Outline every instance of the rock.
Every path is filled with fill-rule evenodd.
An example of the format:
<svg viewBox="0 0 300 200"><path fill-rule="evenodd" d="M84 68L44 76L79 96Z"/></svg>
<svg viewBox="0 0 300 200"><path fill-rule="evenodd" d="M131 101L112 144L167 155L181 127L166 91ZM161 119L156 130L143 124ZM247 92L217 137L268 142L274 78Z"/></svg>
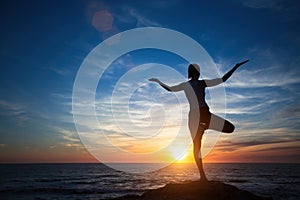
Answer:
<svg viewBox="0 0 300 200"><path fill-rule="evenodd" d="M197 181L192 182L173 184L168 184L164 187L154 190L150 190L146 192L141 196L135 195L129 195L117 198L114 200L261 200L272 199L258 196L246 191L238 189L237 187L219 182L206 182L208 183Z"/></svg>

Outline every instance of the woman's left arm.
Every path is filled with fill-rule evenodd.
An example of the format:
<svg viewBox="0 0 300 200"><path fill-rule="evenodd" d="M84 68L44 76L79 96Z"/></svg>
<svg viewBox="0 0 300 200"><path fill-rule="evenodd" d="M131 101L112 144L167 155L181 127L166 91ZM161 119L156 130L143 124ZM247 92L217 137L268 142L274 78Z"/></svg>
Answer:
<svg viewBox="0 0 300 200"><path fill-rule="evenodd" d="M210 87L218 85L228 80L231 75L235 72L237 68L249 61L250 60L246 60L240 63L238 63L229 71L221 78L214 79L208 80L204 80L208 88L209 87Z"/></svg>
<svg viewBox="0 0 300 200"><path fill-rule="evenodd" d="M234 72L237 68L249 61L250 60L246 60L240 63L238 63L229 71L222 77L223 82L225 82Z"/></svg>

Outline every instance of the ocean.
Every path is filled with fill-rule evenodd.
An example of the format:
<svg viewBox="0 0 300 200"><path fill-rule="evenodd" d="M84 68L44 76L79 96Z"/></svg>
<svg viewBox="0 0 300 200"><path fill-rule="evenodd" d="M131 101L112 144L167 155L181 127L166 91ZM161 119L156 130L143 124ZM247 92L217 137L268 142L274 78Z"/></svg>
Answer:
<svg viewBox="0 0 300 200"><path fill-rule="evenodd" d="M108 199L121 196L128 194L141 194L150 189L155 189L163 186L168 183L177 183L195 180L199 178L195 164L173 164L161 170L142 174L130 174L112 169L101 163L89 164L0 164L0 170L1 174L0 183L0 199L104 199ZM292 200L300 200L300 164L214 164L204 164L205 169L209 180L219 181L236 186L240 189L247 190L257 195L271 197L275 200L279 199ZM135 168L135 163L130 165Z"/></svg>

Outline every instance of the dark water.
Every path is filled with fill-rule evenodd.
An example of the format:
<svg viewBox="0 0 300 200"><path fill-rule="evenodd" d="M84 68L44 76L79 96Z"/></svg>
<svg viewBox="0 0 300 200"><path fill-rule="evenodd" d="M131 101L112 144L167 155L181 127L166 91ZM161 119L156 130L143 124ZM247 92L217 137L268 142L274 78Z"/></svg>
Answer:
<svg viewBox="0 0 300 200"><path fill-rule="evenodd" d="M111 169L102 164L2 164L0 167L1 176L0 181L0 199L101 199L105 199L130 194L140 194L149 189L153 189L161 187L168 183L175 182L181 182L198 179L197 169L194 164L174 164L162 170L144 174L130 174ZM205 169L210 180L220 181L234 185L241 189L245 189L258 195L267 196L272 196L274 200L279 199L289 200L300 199L300 164L205 164Z"/></svg>

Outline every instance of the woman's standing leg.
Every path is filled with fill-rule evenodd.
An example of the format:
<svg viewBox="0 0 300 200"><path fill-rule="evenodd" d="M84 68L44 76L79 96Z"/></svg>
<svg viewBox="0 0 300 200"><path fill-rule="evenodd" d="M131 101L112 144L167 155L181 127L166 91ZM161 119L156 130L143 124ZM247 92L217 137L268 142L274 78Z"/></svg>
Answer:
<svg viewBox="0 0 300 200"><path fill-rule="evenodd" d="M201 151L201 148L202 136L204 132L204 129L200 127L199 128L195 137L193 140L193 150L194 158L198 168L201 178L200 180L203 181L207 181L207 180L203 167Z"/></svg>
<svg viewBox="0 0 300 200"><path fill-rule="evenodd" d="M191 110L189 114L189 127L190 131L193 141L193 150L194 158L200 174L201 178L200 180L204 181L208 181L207 180L203 167L201 152L201 147L202 137L206 128L206 124L204 124L201 122L200 121L200 114L199 110Z"/></svg>

